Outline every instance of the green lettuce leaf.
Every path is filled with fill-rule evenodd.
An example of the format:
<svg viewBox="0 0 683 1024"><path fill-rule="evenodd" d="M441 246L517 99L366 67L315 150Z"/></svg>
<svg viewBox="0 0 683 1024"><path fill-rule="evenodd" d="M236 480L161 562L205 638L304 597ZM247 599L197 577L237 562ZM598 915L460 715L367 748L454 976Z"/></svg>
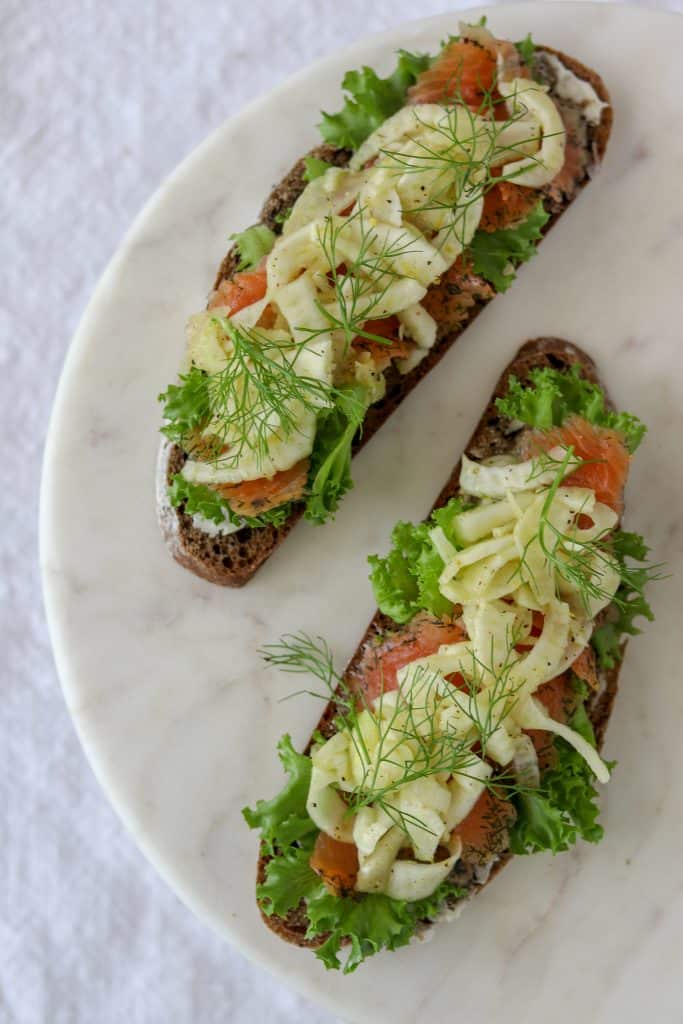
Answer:
<svg viewBox="0 0 683 1024"><path fill-rule="evenodd" d="M541 791L529 791L517 795L515 799L517 818L510 831L510 851L518 855L530 854L549 850L554 853L565 851L576 841L576 828L559 807L553 805L548 797Z"/></svg>
<svg viewBox="0 0 683 1024"><path fill-rule="evenodd" d="M281 763L289 778L282 790L269 801L259 800L254 808L244 808L242 812L249 827L260 829L265 852L271 856L276 849L285 850L293 843L309 837L318 830L306 812L306 801L311 777L311 762L309 758L294 751L290 735L284 735L278 745L278 752Z"/></svg>
<svg viewBox="0 0 683 1024"><path fill-rule="evenodd" d="M492 284L499 293L507 290L515 278L515 267L530 260L536 251L536 243L542 236L542 229L549 219L549 215L544 209L543 204L540 200L525 221L515 227L502 229L491 232L476 230L469 247L469 251L474 271Z"/></svg>
<svg viewBox="0 0 683 1024"><path fill-rule="evenodd" d="M312 156L306 156L303 158L305 167L303 176L305 181L310 183L317 178L322 176L333 165L322 159Z"/></svg>
<svg viewBox="0 0 683 1024"><path fill-rule="evenodd" d="M529 32L523 40L518 41L514 44L524 64L528 67L532 65L536 47Z"/></svg>
<svg viewBox="0 0 683 1024"><path fill-rule="evenodd" d="M257 900L266 915L284 915L304 901L309 922L307 938L325 937L325 942L315 953L328 968L339 969L342 965L338 955L347 939L350 945L350 954L343 967L345 973L351 973L368 957L383 949L394 949L410 940L419 921L436 916L446 899L458 899L468 894L447 880L428 898L412 902L395 900L383 895L365 895L339 897L331 893L309 865L318 830L306 813L306 799L310 782L311 760L293 749L290 737L285 735L278 746L281 761L289 779L279 794L269 801L259 800L254 809L246 808L242 812L249 827L260 829L265 854L271 858L267 863L264 881L256 887Z"/></svg>
<svg viewBox="0 0 683 1024"><path fill-rule="evenodd" d="M273 231L263 224L256 224L241 232L230 235L230 239L234 241L240 257L239 262L236 267L236 271L240 271L250 269L258 265L262 258L272 250L276 237Z"/></svg>
<svg viewBox="0 0 683 1024"><path fill-rule="evenodd" d="M646 561L650 550L642 535L637 534L633 532L619 530L613 535L612 542L612 546L614 553L622 565L627 558L638 561Z"/></svg>
<svg viewBox="0 0 683 1024"><path fill-rule="evenodd" d="M439 591L438 580L445 565L428 534L434 526L440 526L448 539L456 548L460 547L452 531L453 518L467 507L460 499L451 499L446 506L434 511L427 522L415 525L401 522L392 530L390 552L383 558L375 554L368 557L371 568L370 578L379 609L398 623L406 623L421 609L438 617L449 614L454 607Z"/></svg>
<svg viewBox="0 0 683 1024"><path fill-rule="evenodd" d="M184 511L189 517L198 514L204 518L219 524L224 523L229 516L229 511L219 495L206 485L192 483L184 478L180 472L174 476L168 489L168 496L172 507L178 507L181 503L185 503Z"/></svg>
<svg viewBox="0 0 683 1024"><path fill-rule="evenodd" d="M338 147L355 150L377 127L404 105L407 90L416 80L418 75L429 66L431 58L424 54L415 54L399 49L397 67L391 75L382 80L373 69L366 66L359 71L348 71L343 79L342 88L347 94L343 108L333 115L322 111L322 120L319 127L324 140Z"/></svg>
<svg viewBox="0 0 683 1024"><path fill-rule="evenodd" d="M368 556L368 562L372 568L370 578L379 609L400 624L409 621L419 609L419 583L415 568L419 559L423 552L425 543L424 529L405 522L397 522L391 534L391 549L385 559L375 555Z"/></svg>
<svg viewBox="0 0 683 1024"><path fill-rule="evenodd" d="M302 837L298 846L289 846L280 850L267 865L265 881L257 886L256 891L257 901L265 914L283 916L297 907L302 900L313 900L321 896L321 890L326 891L321 879L312 869L309 863L315 840L315 835Z"/></svg>
<svg viewBox="0 0 683 1024"><path fill-rule="evenodd" d="M281 210L273 216L274 222L281 227L282 227L289 217L291 215L293 207L288 207Z"/></svg>
<svg viewBox="0 0 683 1024"><path fill-rule="evenodd" d="M239 525L245 525L252 528L259 528L268 525L279 527L287 520L294 508L296 503L291 501L286 502L286 503L262 512L257 516L247 516L234 513L229 509L229 518Z"/></svg>
<svg viewBox="0 0 683 1024"><path fill-rule="evenodd" d="M329 969L343 968L345 974L352 973L366 959L384 949L392 950L408 943L414 934L418 922L435 917L447 899L458 899L467 895L466 891L446 880L429 898L412 902L396 900L384 895L364 894L357 896L339 897L330 892L308 864L315 840L308 837L300 845L279 853L267 864L265 881L257 887L257 898L265 914L283 915L305 902L309 925L306 937L310 939L325 936L325 941L314 953ZM348 943L349 957L342 961L340 954Z"/></svg>
<svg viewBox="0 0 683 1024"><path fill-rule="evenodd" d="M430 519L431 525L441 527L446 537L454 547L459 548L460 545L453 528L454 519L468 508L467 503L460 498L451 498L447 504L436 509L432 513Z"/></svg>
<svg viewBox="0 0 683 1024"><path fill-rule="evenodd" d="M241 527L259 528L268 525L281 526L291 513L294 504L289 502L254 516L245 516L234 513L227 502L215 491L207 485L192 483L179 473L174 475L167 493L171 504L176 507L185 502L184 512L190 516L197 514L220 525L227 520Z"/></svg>
<svg viewBox="0 0 683 1024"><path fill-rule="evenodd" d="M430 540L421 551L415 566L418 585L418 594L417 603L418 609L422 609L439 618L450 614L453 610L453 603L443 596L439 587L439 579L444 567L443 560Z"/></svg>
<svg viewBox="0 0 683 1024"><path fill-rule="evenodd" d="M336 897L324 889L317 898L307 901L307 910L311 923L307 937L329 933L327 939L316 951L316 957L321 960L328 969L338 969L342 966L339 956L345 938L350 942L350 954L342 969L345 974L352 973L367 958L385 949L392 950L408 943L414 931L415 920L404 912L406 905L382 895L368 894L359 899Z"/></svg>
<svg viewBox="0 0 683 1024"><path fill-rule="evenodd" d="M549 368L531 370L528 384L522 384L514 375L509 378L507 396L496 400L497 409L507 418L518 420L542 430L561 425L570 415L579 415L595 425L612 428L621 432L630 452L635 452L646 432L646 427L638 418L628 413L617 413L607 409L603 392L597 385L582 376L579 366L575 364L567 371L560 371Z"/></svg>
<svg viewBox="0 0 683 1024"><path fill-rule="evenodd" d="M577 364L564 372L548 368L531 370L527 386L513 376L509 378L507 395L495 401L500 414L542 430L561 425L570 415L579 415L595 425L615 429L621 433L630 452L637 450L646 432L646 427L638 418L628 413L617 413L607 408L603 392L596 384L583 377ZM645 562L649 550L641 535L616 530L612 539L612 547L619 563L622 581L611 608L608 620L596 629L591 640L601 668L612 668L620 659L624 636L640 633L634 621L640 617L652 621L654 616L644 593L646 584L656 576L652 566L634 566L632 562Z"/></svg>
<svg viewBox="0 0 683 1024"><path fill-rule="evenodd" d="M179 377L179 384L172 384L158 396L159 402L163 403L163 416L168 422L161 428L161 432L172 441L181 445L190 432L205 425L210 417L210 404L207 373L193 366L188 373Z"/></svg>
<svg viewBox="0 0 683 1024"><path fill-rule="evenodd" d="M591 640L592 645L595 650L600 667L607 669L613 668L621 659L621 648L626 636L638 635L641 631L635 624L636 619L643 618L649 621L654 621L654 614L645 595L645 587L653 577L653 566L633 567L632 562L646 562L650 550L641 535L625 531L617 530L612 537L612 548L619 563L622 580L610 610L610 618L595 630Z"/></svg>
<svg viewBox="0 0 683 1024"><path fill-rule="evenodd" d="M641 443L647 431L647 427L640 421L638 417L627 412L618 412L608 411L605 416L603 425L620 432L624 437L630 452L633 453Z"/></svg>
<svg viewBox="0 0 683 1024"><path fill-rule="evenodd" d="M337 391L335 404L318 415L315 438L309 471L305 518L317 524L323 524L337 509L341 498L353 485L351 474L351 461L352 443L362 424L367 407L365 390L357 386L350 386Z"/></svg>
<svg viewBox="0 0 683 1024"><path fill-rule="evenodd" d="M329 969L340 969L339 954L346 938L350 946L350 953L343 966L343 974L353 973L364 960L384 949L394 950L409 943L420 921L435 918L447 899L460 899L467 895L466 891L447 880L438 887L430 897L412 902L397 900L378 894L367 894L357 898L350 897L340 898L333 895L323 887L319 895L307 898L307 909L310 925L307 934L309 938L328 934L326 941L316 950L316 955Z"/></svg>
<svg viewBox="0 0 683 1024"><path fill-rule="evenodd" d="M527 854L548 850L554 853L566 851L580 838L596 844L603 838L604 830L598 822L599 809L597 805L598 795L594 785L595 776L583 758L565 741L559 738L554 741L557 757L555 765L543 775L541 787L537 790L528 790L514 796L517 813L517 819L510 832L510 849L517 854ZM568 724L594 746L596 739L582 700ZM576 680L575 686L584 697L587 691L583 684Z"/></svg>

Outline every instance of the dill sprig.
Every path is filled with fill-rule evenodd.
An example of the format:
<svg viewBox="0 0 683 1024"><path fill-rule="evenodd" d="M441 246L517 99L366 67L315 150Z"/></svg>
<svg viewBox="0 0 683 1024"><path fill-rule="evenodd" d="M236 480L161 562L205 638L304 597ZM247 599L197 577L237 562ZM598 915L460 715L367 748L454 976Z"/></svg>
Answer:
<svg viewBox="0 0 683 1024"><path fill-rule="evenodd" d="M384 716L388 698L381 693L375 704L374 715L378 723L379 744L371 752L367 749L361 729L353 729L350 733L357 754L367 768L363 779L350 794L345 794L351 813L369 805L380 808L403 830L409 825L431 832L428 826L413 815L408 815L392 802L399 790L408 784L434 775L443 774L482 782L488 788L499 789L499 776L481 780L474 770L480 759L473 751L474 744L479 743L483 751L514 706L517 688L511 686L510 673L519 660L514 643L511 639L503 664L496 666L492 684L485 688L485 700L481 702L477 699L484 689L484 679L494 671L493 651L490 664L485 663L471 651L471 662L466 678L466 700L459 706L471 723L473 732L463 738L452 728L437 728L438 706L448 696L441 673L426 666L420 668L413 679L408 700L389 703L389 719ZM520 785L507 776L505 785L509 795L520 790ZM394 778L383 786L380 780L389 768Z"/></svg>
<svg viewBox="0 0 683 1024"><path fill-rule="evenodd" d="M474 725L480 744L484 750L494 734L502 724L514 706L519 687L511 684L511 674L522 657L517 651L517 646L524 638L521 632L508 630L506 634L505 652L502 661L496 658L492 640L489 661L485 662L472 649L470 653L471 664L465 673L461 670L466 667L462 662L460 670L467 683L468 704L463 709ZM485 688L486 698L483 710L476 698Z"/></svg>
<svg viewBox="0 0 683 1024"><path fill-rule="evenodd" d="M490 89L483 90L481 105L477 111L471 110L457 85L452 89L452 103L444 108L444 117L436 124L425 122L416 111L416 121L428 130L427 137L438 136L438 143L431 144L423 139L411 139L410 148L404 151L391 147L379 149L382 160L378 166L398 176L429 173L432 179L431 189L425 188L425 199L413 207L403 210L407 215L426 214L447 210L462 213L490 190L502 182L513 181L523 170L512 167L504 174L498 170L502 164L524 158L541 165L540 159L528 150L540 141L539 134L527 120L528 111L523 102L523 94L515 97L515 109L502 120L495 121L496 112L505 101L497 96L495 79ZM453 221L452 232L457 232L462 216ZM460 116L467 118L467 129L462 131ZM459 198L453 203L452 194L454 184ZM518 138L514 128L521 129ZM465 239L457 238L463 245Z"/></svg>
<svg viewBox="0 0 683 1024"><path fill-rule="evenodd" d="M302 341L236 325L228 317L215 316L213 320L230 341L225 368L213 374L194 368L160 398L165 401L165 433L201 458L231 469L248 453L255 456L258 468L266 462L275 439L284 439L310 426L310 417L333 405L338 394L331 384L298 370L301 353L314 339L331 332L343 340L346 352L356 338L388 346L390 340L367 329L368 321L391 317L390 288L412 274L402 272L406 260L415 250L415 238L410 229L386 231L358 200L347 216L326 217L317 237L329 271L318 275L317 308L324 322L322 327L299 326L295 332ZM443 119L426 133L427 140L437 137L438 144L416 139L405 154L393 148L382 149L380 167L387 167L397 175L429 173L424 201L404 210L440 249L454 236L462 249L468 243L466 217L470 205L480 202L487 189L515 175L514 168L505 176L493 174L492 165L508 156L526 156L537 134L518 131L511 140L510 132L524 122L523 96L505 121L495 121L495 111L502 101L494 95L495 85L483 95L480 111L475 115L456 93L457 106L445 106ZM462 130L463 110L467 128ZM441 226L429 224L436 217Z"/></svg>
<svg viewBox="0 0 683 1024"><path fill-rule="evenodd" d="M231 341L231 350L226 366L218 373L209 375L207 379L212 432L228 450L221 451L220 462L224 465L237 465L246 449L255 454L259 464L267 458L273 436L289 437L300 430L302 410L315 415L322 407L332 404L334 389L324 381L298 372L297 363L303 347L287 339L282 343L257 330L238 327L226 317L215 317L216 321Z"/></svg>
<svg viewBox="0 0 683 1024"><path fill-rule="evenodd" d="M307 690L300 690L288 695L285 699L304 694L320 698L326 701L333 700L342 715L352 714L356 700L344 678L335 670L333 653L323 637L313 637L302 631L296 634L284 634L278 643L265 645L258 651L266 663L286 673L310 675L319 680L324 686L323 692Z"/></svg>
<svg viewBox="0 0 683 1024"><path fill-rule="evenodd" d="M573 448L569 445L546 495L539 520L538 542L546 562L557 574L557 579L563 579L578 592L584 609L590 614L591 602L612 598L612 590L606 590L601 581L610 567L614 567L614 559L602 543L609 535L610 531L606 530L592 540L578 540L578 522L583 509L578 509L569 532L563 531L551 521L550 511L558 491L573 459Z"/></svg>
<svg viewBox="0 0 683 1024"><path fill-rule="evenodd" d="M495 97L496 87L495 81L491 89L484 90L480 110L472 112L458 88L454 93L453 104L444 106L442 119L436 123L423 121L416 110L416 122L426 129L427 138L436 135L440 142L432 144L423 138L411 139L410 151L402 152L393 147L383 147L380 151L382 160L377 166L398 175L430 173L443 180L443 190L453 188L454 180L459 186L459 191L476 190L477 196L504 181L512 181L522 172L512 167L505 175L497 171L502 164L525 158L542 165L537 156L529 153L529 148L541 142L538 130L528 122L523 98L516 98L516 109L503 120L495 120L497 110L505 100ZM453 208L453 202L440 202L431 197L425 203L404 212L410 214L443 207ZM462 131L460 117L466 117L466 131ZM458 201L457 207L473 202L473 198L466 198L465 203ZM522 130L518 138L512 129L516 127Z"/></svg>
<svg viewBox="0 0 683 1024"><path fill-rule="evenodd" d="M266 662L286 672L312 675L324 684L324 693L307 690L299 692L334 701L338 714L334 724L337 731L346 730L364 771L361 781L351 790L343 793L350 815L369 805L382 809L396 825L406 832L412 827L432 832L426 823L402 810L394 801L398 791L407 784L438 774L444 774L481 781L486 786L500 788L500 777L482 780L472 771L479 760L472 748L478 741L483 751L514 705L516 692L509 677L519 658L515 648L519 638L511 635L502 664L497 664L492 649L490 663L486 664L472 652L470 664L462 664L467 681L466 698L459 706L472 725L472 732L463 738L452 728L440 729L437 722L439 704L449 696L441 673L426 666L419 667L411 682L410 693L405 699L383 689L373 703L336 671L331 650L323 639L300 633L284 635L279 643L265 646L261 651ZM370 748L360 725L360 715L369 711L378 742ZM510 794L520 791L520 785L506 775L503 784ZM477 701L486 680L492 680L486 687L486 701Z"/></svg>
<svg viewBox="0 0 683 1024"><path fill-rule="evenodd" d="M169 422L163 431L170 437L200 451L202 459L227 468L237 465L247 452L256 456L257 465L261 465L269 455L273 438L286 438L302 430L302 414L317 415L322 408L330 407L339 397L338 390L323 380L299 371L298 363L304 346L288 338L280 339L257 329L238 326L225 316L213 316L213 321L225 334L230 342L225 365L218 372L208 373L195 367L159 398L165 402L164 413Z"/></svg>
<svg viewBox="0 0 683 1024"><path fill-rule="evenodd" d="M515 126L526 128L526 109L519 99L514 111L502 121L494 121L496 110L503 101L495 96L495 84L484 93L480 110L476 113L470 110L458 90L454 91L454 105L444 107L444 117L435 125L424 121L415 110L416 123L427 129L427 137L438 137L438 143L431 144L421 138L410 140L410 147L404 151L391 147L381 148L377 167L396 176L428 174L430 184L423 186L424 199L403 209L403 214L416 219L440 250L454 237L464 250L467 244L466 215L469 208L480 201L488 190L506 180L513 180L519 172L512 168L506 174L494 173L493 164L500 165L507 158L531 157L528 149L539 141L538 133L531 128L508 142L506 137ZM318 240L330 271L326 277L333 297L330 302L316 302L326 327L313 329L301 324L297 329L310 340L327 331L341 332L347 350L356 336L386 345L388 339L367 331L364 326L368 320L385 318L391 314L385 309L385 299L393 282L407 276L396 270L395 262L413 252L413 239L408 231L389 241L384 239L367 207L357 203L346 217L327 216ZM347 258L343 232L356 231L360 237L359 252L352 260ZM451 214L441 228L430 222L439 214ZM461 114L467 118L467 130L462 131Z"/></svg>
<svg viewBox="0 0 683 1024"><path fill-rule="evenodd" d="M540 514L538 531L525 543L517 573L524 569L533 585L533 569L530 565L527 556L530 546L537 543L550 570L554 572L557 588L562 580L576 591L586 612L590 615L592 604L609 600L619 607L621 600L619 593L605 587L602 581L610 570L617 570L622 584L631 589L641 592L647 583L664 578L662 563L649 563L636 567L628 564L615 548L615 538L618 534L614 527L606 529L589 539L579 537L579 520L585 509L579 507L574 514L572 524L566 532L552 521L551 510L558 491L569 472L600 460L577 459L572 446L568 446L563 457L557 460L547 453L540 455L532 473L544 473L550 465L558 467L555 476L548 488Z"/></svg>
<svg viewBox="0 0 683 1024"><path fill-rule="evenodd" d="M297 328L309 341L325 332L338 331L343 335L345 352L356 337L382 344L389 344L389 339L364 329L367 321L386 318L392 314L383 307L391 283L404 277L394 266L395 261L410 255L414 250L414 238L407 231L392 239L383 238L367 208L357 202L354 208L346 218L325 216L323 229L318 232L318 241L329 268L327 279L330 290L330 300L324 303L319 299L315 303L326 322L325 328L313 329L304 325ZM348 257L344 243L344 234L357 232L360 240L357 253L352 258Z"/></svg>

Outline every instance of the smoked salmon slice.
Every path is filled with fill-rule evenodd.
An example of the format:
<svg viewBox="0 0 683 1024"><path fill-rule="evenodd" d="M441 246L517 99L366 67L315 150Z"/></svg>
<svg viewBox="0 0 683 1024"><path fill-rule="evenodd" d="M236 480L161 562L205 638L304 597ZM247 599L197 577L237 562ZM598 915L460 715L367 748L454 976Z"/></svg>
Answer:
<svg viewBox="0 0 683 1024"><path fill-rule="evenodd" d="M484 197L484 205L481 219L479 225L479 229L488 232L504 229L526 220L529 215L538 203L538 194L535 190L523 187L508 181L501 181L491 187Z"/></svg>
<svg viewBox="0 0 683 1024"><path fill-rule="evenodd" d="M430 67L423 71L407 92L409 104L462 101L472 110L479 111L485 103L486 97L491 95L496 73L496 60L490 52L474 42L459 39L447 45Z"/></svg>
<svg viewBox="0 0 683 1024"><path fill-rule="evenodd" d="M309 862L310 866L323 880L328 889L338 896L342 896L353 890L358 872L359 866L358 852L355 844L342 842L330 836L324 832L320 832L317 837L312 855Z"/></svg>
<svg viewBox="0 0 683 1024"><path fill-rule="evenodd" d="M527 437L523 446L527 456L532 456L559 446L567 448L571 446L575 455L585 463L565 479L564 485L592 488L598 501L609 506L620 515L623 510L623 491L630 465L630 456L622 436L615 430L594 425L582 418L573 416L561 426L544 432L535 431Z"/></svg>
<svg viewBox="0 0 683 1024"><path fill-rule="evenodd" d="M232 511L237 515L256 516L289 501L297 500L303 496L307 480L309 465L309 458L301 460L289 469L277 473L271 478L260 478L238 484L220 484L213 487L229 505Z"/></svg>
<svg viewBox="0 0 683 1024"><path fill-rule="evenodd" d="M366 701L372 702L383 692L388 692L397 688L397 672L403 667L418 658L425 657L436 652L442 644L456 643L465 638L465 633L459 625L447 619L439 620L420 614L402 631L391 636L377 647L368 646L357 674L357 689L361 690Z"/></svg>
<svg viewBox="0 0 683 1024"><path fill-rule="evenodd" d="M208 305L209 309L227 306L231 315L251 305L264 297L267 289L267 273L265 265L257 269L238 273L231 279L224 279L217 288Z"/></svg>
<svg viewBox="0 0 683 1024"><path fill-rule="evenodd" d="M353 348L369 352L376 364L387 363L394 358L406 357L414 345L411 341L399 337L400 322L396 316L391 316L386 318L370 320L364 323L362 328L365 332L387 339L385 343L358 336L353 341Z"/></svg>
<svg viewBox="0 0 683 1024"><path fill-rule="evenodd" d="M511 802L487 788L483 792L468 815L454 828L454 835L461 839L463 846L462 856L467 860L487 861L492 854L502 852L508 846L508 830L515 817L515 811Z"/></svg>

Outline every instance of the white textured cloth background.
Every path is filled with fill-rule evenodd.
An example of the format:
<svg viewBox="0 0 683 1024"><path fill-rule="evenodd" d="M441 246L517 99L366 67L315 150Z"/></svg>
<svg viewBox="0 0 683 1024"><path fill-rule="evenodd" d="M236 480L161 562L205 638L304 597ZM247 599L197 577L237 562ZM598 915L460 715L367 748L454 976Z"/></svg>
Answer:
<svg viewBox="0 0 683 1024"><path fill-rule="evenodd" d="M4 436L0 589L4 606L0 711L0 1024L217 1024L221 1022L328 1022L333 1019L283 987L196 921L147 864L108 805L85 760L65 710L46 634L37 563L37 511L41 454L51 403L68 343L97 280L135 214L177 162L227 117L315 58L395 22L442 11L447 0L301 0L113 0L0 0L0 100L2 233L0 255L0 436ZM683 11L683 0L672 0L666 7Z"/></svg>

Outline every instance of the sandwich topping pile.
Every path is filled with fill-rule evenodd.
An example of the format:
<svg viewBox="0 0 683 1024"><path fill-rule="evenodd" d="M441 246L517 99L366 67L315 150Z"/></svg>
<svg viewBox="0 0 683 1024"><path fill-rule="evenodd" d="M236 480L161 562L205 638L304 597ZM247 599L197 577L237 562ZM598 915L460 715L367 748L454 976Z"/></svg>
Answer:
<svg viewBox="0 0 683 1024"><path fill-rule="evenodd" d="M490 294L507 289L518 265L530 258L550 214L543 200L562 194L568 180L585 173L586 125L599 124L604 105L588 82L578 78L552 54L535 50L530 38L516 45L494 38L484 26L461 26L461 35L446 41L436 58L401 51L395 73L382 80L369 68L347 74L343 84L349 95L342 112L323 116L321 130L325 140L349 152L347 166L330 166L320 159L306 158L307 185L276 233L260 224L235 237L240 259L239 272L219 284L206 310L190 318L186 353L179 381L161 395L166 423L162 430L188 457L171 481L169 497L208 532L228 533L244 526L282 525L295 505L304 505L306 518L319 524L332 515L349 486L351 449L369 406L383 399L388 368L405 375L417 367L437 341L438 324L428 293L456 264L473 275Z"/></svg>
<svg viewBox="0 0 683 1024"><path fill-rule="evenodd" d="M608 673L621 658L623 637L638 632L633 620L653 617L642 590L654 574L642 537L620 530L622 497L631 458L646 429L634 416L609 410L601 390L574 367L570 370L536 369L525 384L511 377L497 410L514 429L514 450L480 460L463 457L457 495L421 525L397 524L388 556L371 558L371 578L386 627L369 639L344 677L336 675L326 645L299 634L266 649L266 659L286 670L308 672L324 682L333 705L305 756L295 752L287 736L280 743L280 756L291 779L278 796L243 812L250 827L260 828L265 867L256 894L263 913L304 921L306 939L327 967L339 967L341 945L351 945L343 970L350 971L379 949L398 947L485 882L495 864L510 853L566 850L580 837L593 843L601 839L595 784L609 781L611 767L599 754L590 714Z"/></svg>

